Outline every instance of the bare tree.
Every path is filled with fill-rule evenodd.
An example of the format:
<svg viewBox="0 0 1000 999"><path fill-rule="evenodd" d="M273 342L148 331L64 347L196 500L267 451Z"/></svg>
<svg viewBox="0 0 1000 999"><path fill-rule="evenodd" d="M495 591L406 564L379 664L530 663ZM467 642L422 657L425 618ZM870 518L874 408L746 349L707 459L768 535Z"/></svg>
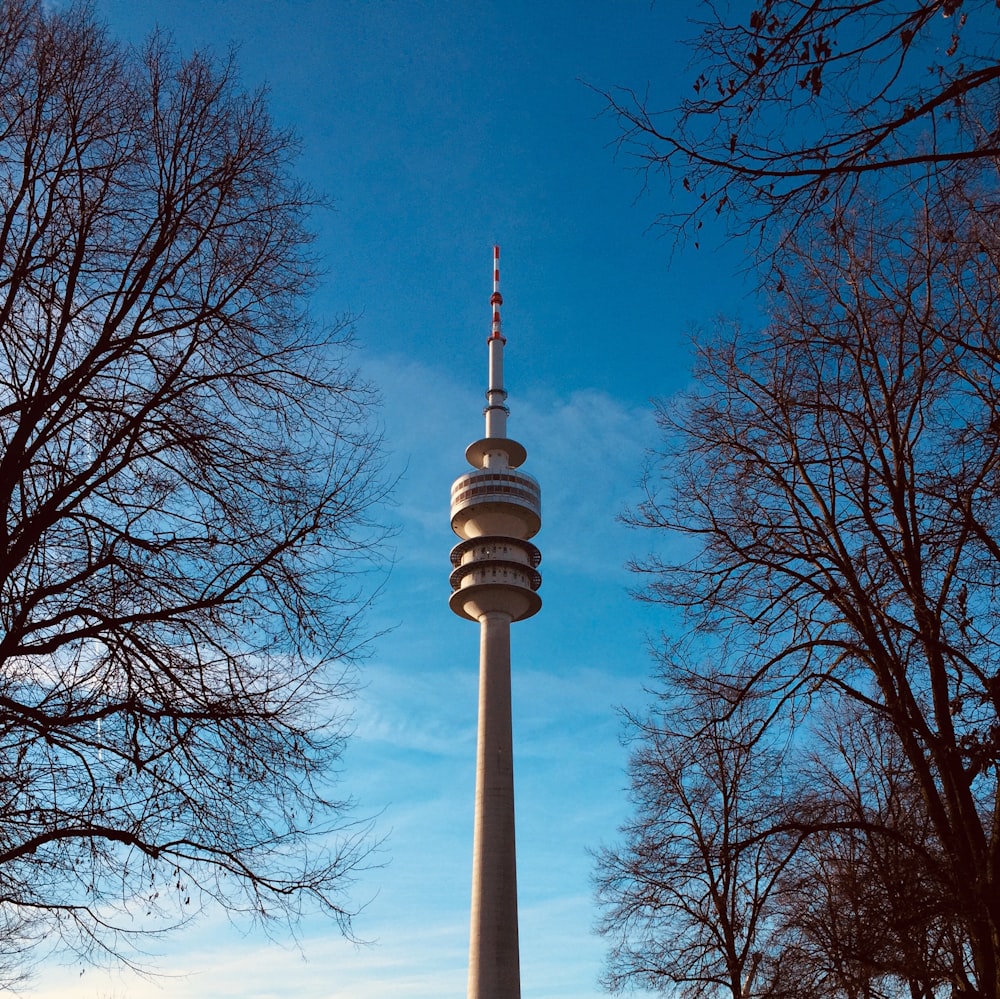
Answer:
<svg viewBox="0 0 1000 999"><path fill-rule="evenodd" d="M884 715L853 699L836 698L797 725L787 717L779 727L768 710L711 670L690 667L674 646L661 660L654 712L642 719L629 718L636 747L630 761L634 815L623 829L624 844L598 853L597 897L604 910L600 930L611 942L606 983L615 992L636 986L688 996L771 997L775 999L926 999L970 991L968 943L956 903L942 875L948 868L900 746Z"/></svg>
<svg viewBox="0 0 1000 999"><path fill-rule="evenodd" d="M735 692L772 706L775 716L807 714L828 692L864 704L893 732L940 849L939 875L959 914L971 957L971 983L981 996L1000 997L1000 657L1000 492L1000 351L997 294L1000 254L997 211L983 191L956 187L919 206L911 225L884 232L877 210L857 211L794 251L767 328L755 335L728 329L700 348L696 392L658 412L667 445L661 456L662 486L651 479L648 502L636 513L636 523L685 535L697 550L683 565L653 558L636 567L647 579L646 597L686 611L693 633L726 637L725 677Z"/></svg>
<svg viewBox="0 0 1000 999"><path fill-rule="evenodd" d="M814 714L799 762L802 774L797 800L788 800L783 824L804 837L793 863L786 868L778 891L776 992L790 996L837 996L854 999L908 995L913 999L928 999L969 988L967 947L961 918L942 872L948 870L911 769L884 714L849 699Z"/></svg>
<svg viewBox="0 0 1000 999"><path fill-rule="evenodd" d="M863 178L879 175L897 186L918 172L949 173L970 162L995 161L1000 151L1000 66L997 9L989 0L868 0L843 4L820 0L768 0L722 5L706 1L696 5L689 96L673 107L661 107L650 88L610 90L603 95L622 128L620 146L637 158L646 171L664 171L670 178L674 210L663 219L696 231L704 218L721 213L746 228L779 216L783 228L812 213L842 210Z"/></svg>
<svg viewBox="0 0 1000 999"><path fill-rule="evenodd" d="M89 955L128 956L128 936L174 926L211 898L233 912L293 918L314 904L350 929L349 876L365 855L367 838L334 793L345 729L342 703L362 637L356 627L381 532L370 517L384 490L370 393L347 365L348 322L321 329L305 315L304 297L316 280L305 221L313 199L289 174L295 142L269 120L263 96L239 91L233 66L198 55L179 62L161 37L136 54L113 43L84 7L47 13L36 0L8 0L0 6L0 779L0 919L32 941L56 939Z"/></svg>
<svg viewBox="0 0 1000 999"><path fill-rule="evenodd" d="M835 707L812 712L806 733L764 723L770 713L711 672L706 678L673 651L662 660L655 712L629 725L637 744L630 763L635 814L624 828L625 843L598 853L597 896L605 910L599 930L612 941L606 983L613 992L636 986L689 996L771 997L785 999L891 999L903 995L923 999L970 990L968 950L960 913L940 871L947 868L910 769L884 716L853 700L835 700Z"/></svg>
<svg viewBox="0 0 1000 999"><path fill-rule="evenodd" d="M782 753L761 739L760 724L748 699L733 709L710 681L692 698L685 696L665 669L656 712L644 719L630 718L630 727L637 746L630 759L631 791L636 814L622 830L625 840L621 847L603 849L597 856L597 898L604 910L599 931L612 941L605 982L613 992L636 986L702 999L721 995L735 998L767 992L766 969L775 909L774 892L802 839L798 833L762 834L778 825L782 811Z"/></svg>

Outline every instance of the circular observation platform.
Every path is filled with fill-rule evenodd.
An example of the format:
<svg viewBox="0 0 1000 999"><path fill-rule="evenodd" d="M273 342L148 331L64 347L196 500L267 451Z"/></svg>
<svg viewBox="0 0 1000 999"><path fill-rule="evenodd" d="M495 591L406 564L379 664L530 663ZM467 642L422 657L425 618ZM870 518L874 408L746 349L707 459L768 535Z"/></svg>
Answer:
<svg viewBox="0 0 1000 999"><path fill-rule="evenodd" d="M467 539L489 536L500 536L518 539L532 538L541 527L541 502L539 485L531 475L511 469L495 470L484 468L469 472L456 479L451 488L451 528L460 538Z"/></svg>
<svg viewBox="0 0 1000 999"><path fill-rule="evenodd" d="M448 603L455 613L470 620L477 620L486 612L497 611L509 614L513 621L522 620L537 613L541 606L541 599L536 592L541 584L541 574L536 570L541 560L539 549L526 540L502 536L484 536L466 540L455 546L451 553L451 563L455 567L449 579L453 592Z"/></svg>

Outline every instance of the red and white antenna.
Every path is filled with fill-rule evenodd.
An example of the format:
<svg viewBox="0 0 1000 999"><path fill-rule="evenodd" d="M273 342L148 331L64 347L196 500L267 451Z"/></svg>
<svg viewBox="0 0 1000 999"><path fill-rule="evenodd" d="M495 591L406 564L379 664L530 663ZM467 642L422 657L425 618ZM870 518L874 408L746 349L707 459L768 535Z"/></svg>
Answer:
<svg viewBox="0 0 1000 999"><path fill-rule="evenodd" d="M506 438L506 422L508 411L505 401L507 394L503 386L503 351L506 341L501 332L500 307L502 303L502 297L499 290L499 245L493 245L493 291L490 301L492 309L492 327L491 334L487 341L489 354L489 373L488 388L486 393L487 403L484 413L486 420L486 438Z"/></svg>
<svg viewBox="0 0 1000 999"><path fill-rule="evenodd" d="M492 330L490 339L506 342L501 332L500 307L503 301L499 288L499 278L500 274L499 267L500 249L498 245L494 245L493 252L493 292L490 300L492 308Z"/></svg>

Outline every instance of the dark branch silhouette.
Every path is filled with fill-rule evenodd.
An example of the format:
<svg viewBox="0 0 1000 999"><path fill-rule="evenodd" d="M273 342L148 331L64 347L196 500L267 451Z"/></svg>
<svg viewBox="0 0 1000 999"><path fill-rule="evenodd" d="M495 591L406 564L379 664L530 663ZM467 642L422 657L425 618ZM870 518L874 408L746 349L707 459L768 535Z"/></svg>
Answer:
<svg viewBox="0 0 1000 999"><path fill-rule="evenodd" d="M15 971L33 941L58 936L85 955L129 957L128 936L169 929L211 900L261 919L318 906L349 931L353 906L345 890L371 843L334 792L353 663L365 640L358 626L382 532L371 518L384 492L372 394L348 366L349 320L321 328L304 311L316 274L305 223L315 200L290 174L296 142L270 122L263 94L240 92L233 65L197 55L180 61L160 36L136 54L112 42L83 6L49 13L33 0L0 5L0 771L0 915Z"/></svg>
<svg viewBox="0 0 1000 999"><path fill-rule="evenodd" d="M803 227L781 257L769 324L756 334L727 326L699 346L694 391L659 408L664 445L650 472L647 501L629 516L636 526L670 532L689 559L652 558L636 564L646 598L680 613L699 659L663 653L672 697L680 684L704 717L726 725L753 707L762 740L784 731L800 746L817 739L823 712L853 705L881 735L869 758L894 761L895 798L881 804L874 791L845 808L842 786L828 809L800 795L779 818L730 841L734 852L765 846L772 835L804 837L795 864L812 852L816 865L837 863L828 915L838 912L836 889L892 876L909 878L915 914L887 908L882 966L858 949L854 961L869 961L864 974L902 976L915 996L953 989L956 993L1000 997L1000 690L1000 637L995 610L1000 584L997 471L1000 467L999 219L985 182L929 185L924 199L912 198L909 224L887 225L879 207L856 204L832 225ZM906 926L889 918L913 917L926 963L899 956ZM907 802L915 827L898 819L900 801ZM900 856L895 876L887 857Z"/></svg>
<svg viewBox="0 0 1000 999"><path fill-rule="evenodd" d="M673 107L659 107L654 96L625 87L603 91L607 109L620 123L619 148L635 158L643 171L662 171L670 178L672 207L661 219L694 235L708 217L723 215L740 231L776 222L779 236L813 213L833 213L846 207L863 178L879 182L886 191L902 188L917 175L955 173L972 163L995 161L1000 153L998 85L1000 78L1000 22L995 4L986 0L930 1L904 4L883 0L835 4L814 0L765 0L733 9L706 2L696 5L698 34L691 41L693 71L688 95Z"/></svg>

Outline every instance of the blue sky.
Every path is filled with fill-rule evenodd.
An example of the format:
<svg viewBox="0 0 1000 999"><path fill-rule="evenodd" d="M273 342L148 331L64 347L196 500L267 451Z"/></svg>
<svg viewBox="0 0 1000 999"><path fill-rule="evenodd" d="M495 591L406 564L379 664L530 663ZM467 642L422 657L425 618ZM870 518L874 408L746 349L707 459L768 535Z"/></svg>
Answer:
<svg viewBox="0 0 1000 999"><path fill-rule="evenodd" d="M629 808L618 706L642 707L649 668L648 638L668 623L629 597L628 557L644 553L652 539L622 528L615 516L636 494L646 449L657 443L649 399L682 389L689 374L688 331L721 313L748 313L737 250L679 249L649 228L668 194L663 185L642 196L642 181L614 151L615 127L588 86L647 85L668 98L686 84L686 55L675 39L691 31L673 2L357 2L353 0L94 0L95 11L121 39L137 43L157 24L171 31L180 50L236 47L245 86L268 85L277 123L294 127L302 141L301 175L336 204L314 220L328 273L312 304L318 317L358 313L359 367L380 390L390 469L401 476L393 509L395 566L371 615L372 629L385 630L364 666L343 785L385 838L376 867L360 876L352 897L368 904L355 923L363 946L344 942L330 924L305 923L297 943L244 934L212 911L194 928L154 947L163 980L47 962L35 985L42 999L138 999L182 993L189 998L458 999L465 994L474 776L478 630L448 610L449 485L464 469L464 446L481 435L493 242L501 244L510 433L529 449L526 467L542 484L542 612L514 628L512 639L522 990L525 999L597 999L605 945L595 934L589 850L613 839Z"/></svg>

